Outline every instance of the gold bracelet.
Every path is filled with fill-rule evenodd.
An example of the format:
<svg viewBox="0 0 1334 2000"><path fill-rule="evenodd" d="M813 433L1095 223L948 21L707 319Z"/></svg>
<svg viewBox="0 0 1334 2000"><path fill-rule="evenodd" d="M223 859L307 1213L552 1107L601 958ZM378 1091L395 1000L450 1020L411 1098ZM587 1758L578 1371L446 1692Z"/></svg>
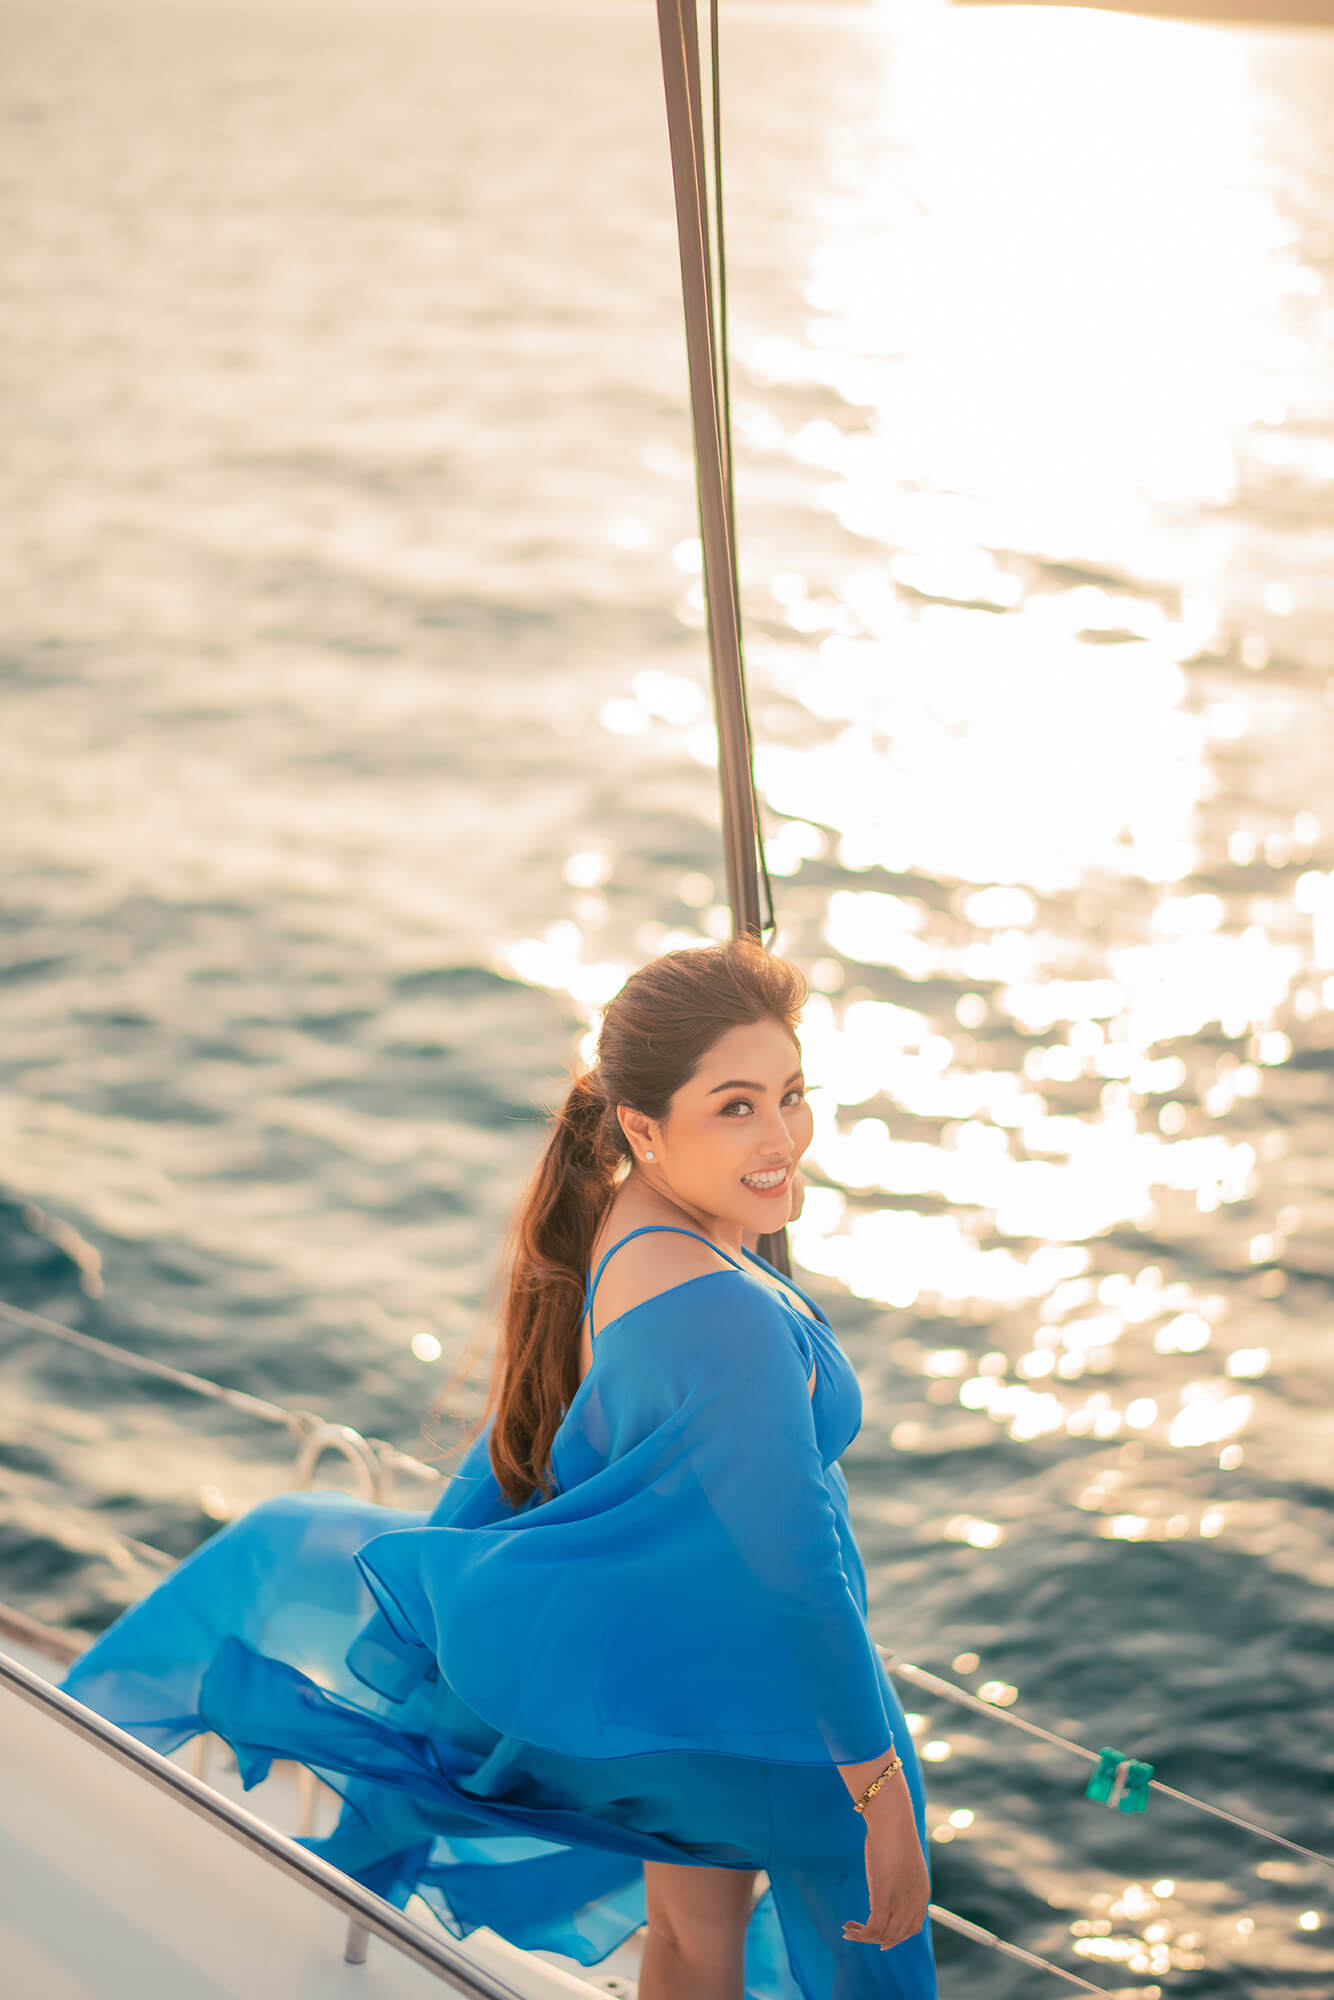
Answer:
<svg viewBox="0 0 1334 2000"><path fill-rule="evenodd" d="M902 1758L896 1754L891 1761L872 1783L860 1800L855 1802L854 1809L863 1814L869 1801L886 1781L902 1768Z"/></svg>

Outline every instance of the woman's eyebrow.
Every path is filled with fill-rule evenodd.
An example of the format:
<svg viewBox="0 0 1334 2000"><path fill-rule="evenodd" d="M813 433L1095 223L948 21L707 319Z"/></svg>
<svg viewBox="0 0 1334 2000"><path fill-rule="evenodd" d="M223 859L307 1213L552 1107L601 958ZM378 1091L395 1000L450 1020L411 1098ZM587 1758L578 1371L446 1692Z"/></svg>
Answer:
<svg viewBox="0 0 1334 2000"><path fill-rule="evenodd" d="M746 1088L763 1092L765 1085L748 1080L740 1079L733 1079L711 1088L707 1094L711 1095L730 1088ZM802 1071L798 1068L785 1082L784 1089L801 1077Z"/></svg>

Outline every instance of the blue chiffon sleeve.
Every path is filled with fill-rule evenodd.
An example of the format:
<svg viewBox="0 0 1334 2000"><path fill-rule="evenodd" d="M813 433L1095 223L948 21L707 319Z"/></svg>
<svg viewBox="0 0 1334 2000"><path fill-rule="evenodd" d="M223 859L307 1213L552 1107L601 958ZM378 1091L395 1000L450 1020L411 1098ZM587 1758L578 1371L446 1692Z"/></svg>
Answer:
<svg viewBox="0 0 1334 2000"><path fill-rule="evenodd" d="M686 1749L804 1764L861 1761L889 1750L883 1671L845 1570L829 1478L816 1438L808 1382L812 1356L788 1309L740 1271L708 1273L639 1306L599 1334L591 1367L558 1432L555 1496L514 1510L499 1493L476 1446L428 1525L375 1536L356 1557L391 1636L426 1677L438 1673L485 1721L504 1734L590 1760Z"/></svg>

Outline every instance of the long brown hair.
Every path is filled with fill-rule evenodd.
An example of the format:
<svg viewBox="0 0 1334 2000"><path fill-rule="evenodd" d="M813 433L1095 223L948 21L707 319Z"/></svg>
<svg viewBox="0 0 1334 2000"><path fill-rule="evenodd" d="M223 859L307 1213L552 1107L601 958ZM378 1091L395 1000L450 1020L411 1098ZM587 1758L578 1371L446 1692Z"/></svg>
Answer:
<svg viewBox="0 0 1334 2000"><path fill-rule="evenodd" d="M632 1153L614 1109L623 1102L657 1123L665 1122L673 1096L695 1073L708 1050L729 1029L774 1017L794 1035L808 991L801 972L748 935L721 943L671 951L638 969L604 1010L593 1068L574 1075L563 1102L554 1113L545 1150L517 1206L501 1257L503 1304L486 1406L472 1440L496 1413L488 1453L498 1485L517 1509L536 1491L551 1497L550 1454L553 1437L578 1386L586 1266L599 1225Z"/></svg>

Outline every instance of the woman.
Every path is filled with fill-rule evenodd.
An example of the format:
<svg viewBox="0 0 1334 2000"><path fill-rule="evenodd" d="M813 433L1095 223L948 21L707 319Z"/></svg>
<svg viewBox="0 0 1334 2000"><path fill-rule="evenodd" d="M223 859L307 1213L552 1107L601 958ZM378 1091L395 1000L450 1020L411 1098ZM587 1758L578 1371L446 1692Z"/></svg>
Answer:
<svg viewBox="0 0 1334 2000"><path fill-rule="evenodd" d="M865 1581L837 1459L861 1424L857 1380L819 1308L744 1242L787 1221L811 1128L795 1031L806 990L798 970L746 939L670 953L636 972L605 1011L594 1068L573 1081L510 1233L504 1318L484 1421L432 1515L403 1515L336 1492L293 1493L258 1506L199 1550L101 1638L67 1676L66 1690L164 1751L205 1729L228 1740L249 1785L279 1756L305 1762L345 1799L336 1830L306 1845L400 1906L415 1889L458 1937L484 1923L514 1943L596 1963L647 1919L639 2000L934 2000L921 1775L902 1711L865 1626ZM759 1870L770 1886L751 1910Z"/></svg>

